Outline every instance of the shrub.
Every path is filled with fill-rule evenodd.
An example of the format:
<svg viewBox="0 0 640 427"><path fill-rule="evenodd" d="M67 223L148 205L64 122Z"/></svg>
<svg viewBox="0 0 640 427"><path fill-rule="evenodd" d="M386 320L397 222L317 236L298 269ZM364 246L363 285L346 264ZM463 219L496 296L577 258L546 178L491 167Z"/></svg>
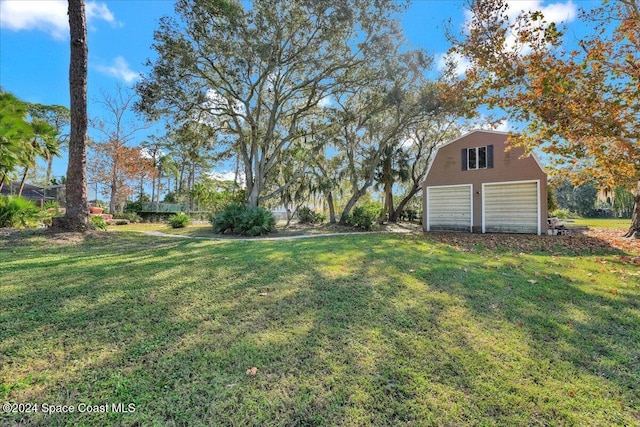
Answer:
<svg viewBox="0 0 640 427"><path fill-rule="evenodd" d="M371 230L374 222L380 215L380 210L378 206L374 204L369 204L357 207L353 209L352 213L347 220L347 224L361 229L367 231Z"/></svg>
<svg viewBox="0 0 640 427"><path fill-rule="evenodd" d="M190 224L190 216L182 212L177 214L170 217L168 223L169 221L169 225L173 228L183 228Z"/></svg>
<svg viewBox="0 0 640 427"><path fill-rule="evenodd" d="M321 223L326 220L326 216L321 213L317 213L309 208L305 206L300 207L297 213L298 217L300 223L307 224L312 224Z"/></svg>
<svg viewBox="0 0 640 427"><path fill-rule="evenodd" d="M94 230L98 230L105 231L107 228L107 223L105 220L102 216L90 216L89 221L90 228Z"/></svg>
<svg viewBox="0 0 640 427"><path fill-rule="evenodd" d="M227 206L224 210L214 215L211 219L215 233L228 233L249 236L256 236L265 235L271 232L275 231L275 218L271 212L259 207L251 207L243 205L233 204Z"/></svg>
<svg viewBox="0 0 640 427"><path fill-rule="evenodd" d="M0 196L0 228L9 227L22 227L35 226L39 222L40 216L40 211L34 202L17 196Z"/></svg>
<svg viewBox="0 0 640 427"><path fill-rule="evenodd" d="M558 209L551 211L549 214L550 217L555 217L559 219L569 219L576 218L580 217L576 214L566 209Z"/></svg>
<svg viewBox="0 0 640 427"><path fill-rule="evenodd" d="M413 209L407 209L406 212L407 218L409 222L415 221L418 217L417 211Z"/></svg>
<svg viewBox="0 0 640 427"><path fill-rule="evenodd" d="M48 201L44 203L43 207L40 211L39 218L42 223L47 227L51 226L53 217L58 217L64 215L60 208L60 205L58 201Z"/></svg>
<svg viewBox="0 0 640 427"><path fill-rule="evenodd" d="M130 223L138 223L142 222L142 218L135 212L125 212L123 213L115 214L113 215L113 219L117 219L126 220Z"/></svg>
<svg viewBox="0 0 640 427"><path fill-rule="evenodd" d="M49 200L51 201L46 201L43 206L43 208L44 210L53 209L57 211L58 211L60 207L60 203L59 202L54 200Z"/></svg>
<svg viewBox="0 0 640 427"><path fill-rule="evenodd" d="M378 203L371 202L354 208L347 220L347 224L361 229L367 231L371 230L374 223L380 216L381 210L381 205Z"/></svg>

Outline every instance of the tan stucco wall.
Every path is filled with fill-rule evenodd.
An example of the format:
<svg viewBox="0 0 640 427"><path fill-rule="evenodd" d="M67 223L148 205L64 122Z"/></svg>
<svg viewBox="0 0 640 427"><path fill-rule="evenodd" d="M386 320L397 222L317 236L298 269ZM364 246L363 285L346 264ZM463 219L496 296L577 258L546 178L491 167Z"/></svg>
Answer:
<svg viewBox="0 0 640 427"><path fill-rule="evenodd" d="M507 141L508 135L503 133L476 131L444 146L439 149L423 184L423 224L426 230L426 186L435 186L465 184L473 184L473 228L481 227L482 221L482 184L515 181L539 180L540 186L541 226L542 233L546 233L547 223L547 176L533 156L521 158L524 152L522 148L515 147L508 149ZM461 149L494 145L494 167L487 169L469 170L463 171L461 163Z"/></svg>

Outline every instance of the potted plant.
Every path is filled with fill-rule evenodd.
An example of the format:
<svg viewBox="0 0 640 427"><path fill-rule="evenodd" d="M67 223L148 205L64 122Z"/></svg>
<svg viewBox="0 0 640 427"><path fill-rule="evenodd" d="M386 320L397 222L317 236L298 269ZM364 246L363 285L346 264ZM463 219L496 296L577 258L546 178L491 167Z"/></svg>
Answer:
<svg viewBox="0 0 640 427"><path fill-rule="evenodd" d="M94 214L98 215L103 213L104 208L95 206L90 206L89 211L90 209L90 214Z"/></svg>
<svg viewBox="0 0 640 427"><path fill-rule="evenodd" d="M96 200L89 209L90 210L90 214L99 215L103 213L105 207L104 203L100 200Z"/></svg>

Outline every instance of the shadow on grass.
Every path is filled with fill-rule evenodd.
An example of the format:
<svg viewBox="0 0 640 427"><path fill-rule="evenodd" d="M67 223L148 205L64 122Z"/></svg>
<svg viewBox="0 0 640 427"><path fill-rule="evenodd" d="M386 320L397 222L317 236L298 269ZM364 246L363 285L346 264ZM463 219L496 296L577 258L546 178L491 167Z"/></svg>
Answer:
<svg viewBox="0 0 640 427"><path fill-rule="evenodd" d="M576 424L629 424L638 420L639 326L638 287L631 286L615 295L608 293L608 284L575 278L564 264L577 257L572 253L550 257L499 249L439 242L428 236L356 236L284 242L235 242L173 241L145 249L146 240L126 239L107 248L70 247L39 256L27 265L1 256L3 269L13 280L27 276L17 284L0 279L3 291L0 347L3 360L3 400L67 404L136 403L135 414L77 414L25 416L23 422L35 425L379 425ZM258 367L257 376L246 375L247 368ZM46 278L41 285L34 282L36 277Z"/></svg>

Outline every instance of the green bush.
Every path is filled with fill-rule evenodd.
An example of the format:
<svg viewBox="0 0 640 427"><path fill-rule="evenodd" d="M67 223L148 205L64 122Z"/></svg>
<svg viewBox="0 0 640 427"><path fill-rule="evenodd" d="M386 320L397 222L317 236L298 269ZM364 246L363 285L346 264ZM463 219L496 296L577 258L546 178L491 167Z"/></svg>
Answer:
<svg viewBox="0 0 640 427"><path fill-rule="evenodd" d="M114 226L126 225L130 224L130 221L126 219L111 219L113 220L108 220L106 221L108 225L116 225Z"/></svg>
<svg viewBox="0 0 640 427"><path fill-rule="evenodd" d="M368 204L354 208L351 214L347 220L347 224L361 229L366 231L370 231L375 221L379 218L381 209L379 205L374 203L368 203Z"/></svg>
<svg viewBox="0 0 640 427"><path fill-rule="evenodd" d="M271 232L275 231L275 218L271 212L259 207L251 207L243 205L231 204L220 212L211 217L211 221L215 232L224 234L227 233L248 236L256 236L265 235Z"/></svg>
<svg viewBox="0 0 640 427"><path fill-rule="evenodd" d="M89 221L90 228L94 230L98 230L105 231L107 228L107 223L105 220L102 216L90 216Z"/></svg>
<svg viewBox="0 0 640 427"><path fill-rule="evenodd" d="M51 226L53 217L63 216L63 212L60 208L60 205L58 201L46 201L43 207L40 211L39 218L42 223L47 227Z"/></svg>
<svg viewBox="0 0 640 427"><path fill-rule="evenodd" d="M566 209L555 209L549 213L550 218L551 217L555 217L559 219L566 219L579 218L579 215L576 214Z"/></svg>
<svg viewBox="0 0 640 427"><path fill-rule="evenodd" d="M123 213L115 214L113 215L113 219L117 219L126 220L130 223L138 223L142 222L142 218L135 212L125 212Z"/></svg>
<svg viewBox="0 0 640 427"><path fill-rule="evenodd" d="M0 228L11 227L9 228L20 227L25 227L36 226L40 221L40 211L34 202L17 196L0 196Z"/></svg>
<svg viewBox="0 0 640 427"><path fill-rule="evenodd" d="M406 212L407 218L410 222L414 221L418 218L418 214L416 210L412 209L408 209L404 212Z"/></svg>
<svg viewBox="0 0 640 427"><path fill-rule="evenodd" d="M168 223L169 221L169 225L173 228L183 228L190 224L191 219L190 219L189 215L186 214L181 212L177 214L170 217Z"/></svg>
<svg viewBox="0 0 640 427"><path fill-rule="evenodd" d="M300 223L307 224L312 224L321 223L326 220L326 215L321 213L317 213L308 207L304 206L299 208L297 213L298 217Z"/></svg>

